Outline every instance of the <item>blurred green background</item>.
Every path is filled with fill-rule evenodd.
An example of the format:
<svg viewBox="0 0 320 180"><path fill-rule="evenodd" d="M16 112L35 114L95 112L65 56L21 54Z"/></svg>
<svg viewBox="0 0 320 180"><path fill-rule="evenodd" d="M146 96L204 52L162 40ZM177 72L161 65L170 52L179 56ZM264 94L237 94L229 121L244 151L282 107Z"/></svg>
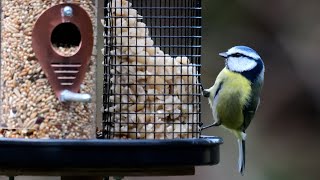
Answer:
<svg viewBox="0 0 320 180"><path fill-rule="evenodd" d="M217 166L197 167L195 176L172 177L134 177L125 178L134 180L141 179L146 180L150 179L185 180L239 180L243 179L250 180L320 180L320 158L320 76L320 19L320 0L308 0L304 1L292 0L203 0L203 16L202 83L206 88L212 85L216 77L224 65L224 61L217 54L235 45L246 45L255 49L263 59L266 67L264 87L260 107L255 117L247 131L247 163L245 175L241 176L237 171L237 165L238 153L236 141L233 135L221 128L213 128L205 132L206 135L215 135L223 137L224 143L221 147L221 161ZM206 99L203 99L203 113L202 118L205 123L211 121L212 116ZM37 179L59 179L42 177ZM29 179L24 177L20 177L16 179Z"/></svg>

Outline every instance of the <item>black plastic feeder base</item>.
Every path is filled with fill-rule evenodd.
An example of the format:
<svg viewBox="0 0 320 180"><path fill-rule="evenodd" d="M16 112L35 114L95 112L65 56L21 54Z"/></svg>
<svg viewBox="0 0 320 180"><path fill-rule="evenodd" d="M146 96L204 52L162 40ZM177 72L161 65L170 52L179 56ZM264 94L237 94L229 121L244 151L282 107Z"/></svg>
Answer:
<svg viewBox="0 0 320 180"><path fill-rule="evenodd" d="M0 138L0 174L12 176L25 175L78 176L150 176L155 175L159 176L166 175L190 175L194 174L194 166L213 165L219 163L219 146L222 142L222 139L218 137L204 137L206 138L192 139L158 140L51 140L10 139Z"/></svg>

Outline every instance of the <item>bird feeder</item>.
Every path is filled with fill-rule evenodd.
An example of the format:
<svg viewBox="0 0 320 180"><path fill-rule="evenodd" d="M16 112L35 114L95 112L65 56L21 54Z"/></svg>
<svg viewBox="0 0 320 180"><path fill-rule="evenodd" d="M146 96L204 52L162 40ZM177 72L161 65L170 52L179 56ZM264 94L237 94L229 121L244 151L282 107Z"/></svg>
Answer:
<svg viewBox="0 0 320 180"><path fill-rule="evenodd" d="M110 0L93 2L89 0L59 1L16 1L2 0L1 30L0 143L0 174L13 175L108 176L184 175L194 175L194 166L213 165L219 163L219 149L222 139L218 137L204 137L201 133L201 85L200 81L201 59L201 0ZM95 46L101 41L103 45L103 73L101 81L96 81L96 66ZM102 95L103 101L103 114L102 119L95 119L96 113L95 88L98 83L103 83ZM96 34L96 10L104 10L102 22L104 33ZM96 9L97 3L105 7Z"/></svg>

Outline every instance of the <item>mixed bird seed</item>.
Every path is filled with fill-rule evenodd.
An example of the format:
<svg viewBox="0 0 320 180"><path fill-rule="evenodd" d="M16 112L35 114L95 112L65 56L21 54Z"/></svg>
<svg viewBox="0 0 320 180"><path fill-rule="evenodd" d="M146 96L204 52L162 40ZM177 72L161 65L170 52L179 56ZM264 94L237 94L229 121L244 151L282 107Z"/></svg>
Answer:
<svg viewBox="0 0 320 180"><path fill-rule="evenodd" d="M94 115L95 103L62 103L58 101L32 49L32 32L35 22L42 12L55 5L62 3L74 3L78 4L86 10L92 19L95 28L96 21L95 4L90 0L2 0L1 3L2 12L1 17L1 50L0 107L0 137L17 138L43 138L66 139L86 139L95 137L95 128ZM88 70L80 90L81 93L88 93L94 95L95 79L95 50L94 50ZM67 56L75 52L76 47L67 48L63 47L57 47L60 52Z"/></svg>

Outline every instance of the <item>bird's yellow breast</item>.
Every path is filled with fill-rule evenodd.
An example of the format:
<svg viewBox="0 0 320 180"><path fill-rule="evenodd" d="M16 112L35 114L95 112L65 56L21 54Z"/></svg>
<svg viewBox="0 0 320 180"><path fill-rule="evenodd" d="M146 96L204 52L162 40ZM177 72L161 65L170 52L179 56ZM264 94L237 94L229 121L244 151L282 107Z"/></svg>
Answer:
<svg viewBox="0 0 320 180"><path fill-rule="evenodd" d="M216 104L216 110L217 116L224 126L230 129L236 130L240 129L242 125L244 120L243 113L243 108L247 103L250 97L251 91L251 82L239 73L232 72L225 68L220 73L217 78L217 83L222 81L222 86L219 92L218 91L218 96L214 100Z"/></svg>

